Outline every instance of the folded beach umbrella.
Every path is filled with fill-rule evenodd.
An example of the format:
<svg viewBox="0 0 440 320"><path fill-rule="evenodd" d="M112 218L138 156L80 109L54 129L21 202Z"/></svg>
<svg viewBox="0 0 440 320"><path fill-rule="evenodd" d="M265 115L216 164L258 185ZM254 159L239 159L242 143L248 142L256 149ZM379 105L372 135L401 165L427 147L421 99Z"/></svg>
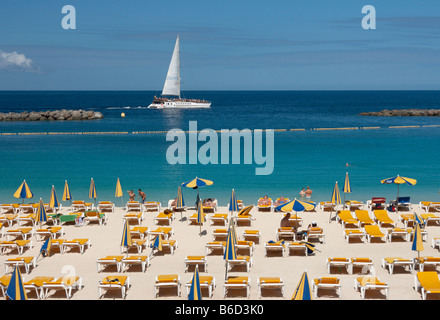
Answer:
<svg viewBox="0 0 440 320"><path fill-rule="evenodd" d="M128 255L128 247L132 246L132 240L131 236L130 231L128 220L126 220L124 225L122 238L121 241L121 245L122 247L126 247L127 251L127 257Z"/></svg>
<svg viewBox="0 0 440 320"><path fill-rule="evenodd" d="M232 189L231 198L230 197L229 208L229 212L237 212L239 211L237 197L236 199L235 191L236 190Z"/></svg>
<svg viewBox="0 0 440 320"><path fill-rule="evenodd" d="M350 193L352 192L350 183L349 178L348 172L346 172L346 175L343 189L344 197L344 209L345 207L345 195L346 193Z"/></svg>
<svg viewBox="0 0 440 320"><path fill-rule="evenodd" d="M412 245L412 251L417 251L418 253L418 258L420 261L420 251L424 251L424 247L422 241L421 230L420 226L422 222L421 222L416 213L414 213L414 235Z"/></svg>
<svg viewBox="0 0 440 320"><path fill-rule="evenodd" d="M236 236L234 225L234 221L231 221L228 231L227 239L226 243L226 247L223 258L225 261L226 270L225 271L225 280L227 279L228 265L228 260L235 260L237 259L237 255L236 248L235 246L237 241Z"/></svg>
<svg viewBox="0 0 440 320"><path fill-rule="evenodd" d="M37 258L38 260L39 255L42 254L44 258L50 254L51 245L52 245L51 237L49 237L45 242L42 247L41 246L40 252Z"/></svg>
<svg viewBox="0 0 440 320"><path fill-rule="evenodd" d="M6 293L5 292L6 299L11 300L27 300L27 297L20 271L18 266L16 266L10 280Z"/></svg>
<svg viewBox="0 0 440 320"><path fill-rule="evenodd" d="M254 206L252 205L248 205L250 206L247 206L240 210L237 215L239 216L240 215L248 215Z"/></svg>
<svg viewBox="0 0 440 320"><path fill-rule="evenodd" d="M70 189L68 185L67 180L65 180L65 184L63 194L62 200L65 201L69 200L70 202L72 199L72 197Z"/></svg>
<svg viewBox="0 0 440 320"><path fill-rule="evenodd" d="M398 176L382 180L381 181L382 184L397 184L397 189L396 208L396 213L398 212L398 208L399 190L400 184L406 184L412 186L416 184L417 182L417 180L415 179Z"/></svg>
<svg viewBox="0 0 440 320"><path fill-rule="evenodd" d="M96 204L96 200L97 196L95 184L93 178L91 178L91 182L89 190L89 198L93 198L95 200L95 204Z"/></svg>
<svg viewBox="0 0 440 320"><path fill-rule="evenodd" d="M16 191L13 196L16 198L22 198L24 203L24 199L28 198L32 198L34 195L30 189L28 185L25 180L24 180L22 184L20 186Z"/></svg>
<svg viewBox="0 0 440 320"><path fill-rule="evenodd" d="M123 205L123 194L121 185L119 177L118 177L116 185L115 196L116 198L120 197L121 199L122 207Z"/></svg>
<svg viewBox="0 0 440 320"><path fill-rule="evenodd" d="M180 186L179 185L178 189L176 205L176 208L184 208L185 206L182 190Z"/></svg>
<svg viewBox="0 0 440 320"><path fill-rule="evenodd" d="M304 271L301 278L299 283L291 299L292 300L312 300L311 290L307 274L307 271Z"/></svg>
<svg viewBox="0 0 440 320"><path fill-rule="evenodd" d="M39 222L41 229L42 222L47 222L47 216L46 212L42 198L40 198L39 204L37 210L35 222Z"/></svg>
<svg viewBox="0 0 440 320"><path fill-rule="evenodd" d="M339 190L337 181L336 181L334 189L332 195L331 199L331 203L336 205L341 204L341 198ZM331 222L331 220L332 212L330 212L329 222Z"/></svg>
<svg viewBox="0 0 440 320"><path fill-rule="evenodd" d="M200 224L200 236L201 234L201 226L204 224L205 220L205 215L203 210L203 206L201 201L199 201L197 208L197 223Z"/></svg>
<svg viewBox="0 0 440 320"><path fill-rule="evenodd" d="M188 295L188 300L202 300L202 299L199 274L198 265L196 265L191 285L190 291Z"/></svg>
<svg viewBox="0 0 440 320"><path fill-rule="evenodd" d="M58 208L59 206L59 202L56 193L55 188L56 187L52 186L50 198L49 207L52 208Z"/></svg>
<svg viewBox="0 0 440 320"><path fill-rule="evenodd" d="M162 235L160 234L158 234L155 239L154 242L149 246L153 249L152 250L150 254L150 258L151 258L155 249L159 250L157 251L162 251L163 247Z"/></svg>

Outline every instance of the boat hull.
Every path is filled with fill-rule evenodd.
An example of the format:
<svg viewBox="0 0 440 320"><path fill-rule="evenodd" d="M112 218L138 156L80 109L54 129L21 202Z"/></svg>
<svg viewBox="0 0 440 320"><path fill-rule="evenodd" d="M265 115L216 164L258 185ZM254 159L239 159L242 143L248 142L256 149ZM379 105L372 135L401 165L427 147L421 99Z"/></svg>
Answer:
<svg viewBox="0 0 440 320"><path fill-rule="evenodd" d="M181 101L165 101L167 102L159 103L153 103L148 106L148 108L155 109L184 109L203 108L210 108L211 104L211 102L203 102Z"/></svg>

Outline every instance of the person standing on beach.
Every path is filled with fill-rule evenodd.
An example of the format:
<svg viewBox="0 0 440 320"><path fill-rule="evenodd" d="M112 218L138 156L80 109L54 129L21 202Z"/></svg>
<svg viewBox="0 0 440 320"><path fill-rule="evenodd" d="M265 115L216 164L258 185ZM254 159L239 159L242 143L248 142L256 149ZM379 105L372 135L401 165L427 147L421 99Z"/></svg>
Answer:
<svg viewBox="0 0 440 320"><path fill-rule="evenodd" d="M129 195L129 201L135 201L135 195L133 191L134 190L131 190L127 191Z"/></svg>
<svg viewBox="0 0 440 320"><path fill-rule="evenodd" d="M138 196L138 200L140 196L142 200L142 204L144 204L146 198L146 194L142 191L140 190L142 189L138 189L139 194Z"/></svg>
<svg viewBox="0 0 440 320"><path fill-rule="evenodd" d="M309 199L311 198L312 194L313 191L311 190L309 186L308 185L305 191L306 198Z"/></svg>
<svg viewBox="0 0 440 320"><path fill-rule="evenodd" d="M302 188L302 189L299 193L301 197L305 197L306 193L305 192L305 188Z"/></svg>

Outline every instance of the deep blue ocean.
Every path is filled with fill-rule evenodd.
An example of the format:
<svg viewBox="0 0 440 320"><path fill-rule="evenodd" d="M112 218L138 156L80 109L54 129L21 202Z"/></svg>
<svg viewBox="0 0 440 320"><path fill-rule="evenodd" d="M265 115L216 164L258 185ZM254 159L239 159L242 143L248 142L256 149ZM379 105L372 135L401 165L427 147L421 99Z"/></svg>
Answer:
<svg viewBox="0 0 440 320"><path fill-rule="evenodd" d="M120 206L121 200L114 197L116 181L119 176L124 191L140 188L146 192L148 200L161 201L165 206L168 200L176 196L178 185L197 176L215 181L213 185L200 190L201 198L217 198L220 205L226 205L234 187L238 198L249 204L257 203L257 198L266 194L273 198L281 196L295 198L302 187L310 186L314 190L312 201L329 201L336 181L341 188L348 171L353 192L345 198L365 201L374 196L383 196L390 200L396 197L397 187L393 185L381 185L380 180L399 174L419 180L415 186L400 186L400 196L410 196L413 203L423 200L440 200L440 126L440 117L372 117L358 116L360 112L387 109L422 108L440 108L440 91L193 91L182 94L189 98L202 98L212 101L212 108L204 110L151 110L146 108L159 92L149 91L0 91L0 112L13 112L62 109L79 109L101 111L105 118L101 120L87 121L0 122L0 133L49 132L103 132L107 131L130 132L130 134L99 135L0 135L0 203L19 202L12 195L25 178L36 197L25 202L37 201L41 197L48 202L52 184L57 189L58 198L62 196L64 181L68 181L74 200L86 200L91 177L95 182L99 200L111 200ZM255 175L256 164L203 164L172 165L167 162L166 151L172 143L165 140L166 133L144 134L131 134L137 131L165 131L175 128L188 130L189 121L197 121L198 129L288 129L275 132L274 172L268 176ZM381 127L376 129L316 131L312 128ZM194 204L196 190L186 189L184 195L187 204ZM391 126L421 126L417 128L388 128ZM306 129L303 131L290 131L290 129ZM129 198L125 192L123 202Z"/></svg>

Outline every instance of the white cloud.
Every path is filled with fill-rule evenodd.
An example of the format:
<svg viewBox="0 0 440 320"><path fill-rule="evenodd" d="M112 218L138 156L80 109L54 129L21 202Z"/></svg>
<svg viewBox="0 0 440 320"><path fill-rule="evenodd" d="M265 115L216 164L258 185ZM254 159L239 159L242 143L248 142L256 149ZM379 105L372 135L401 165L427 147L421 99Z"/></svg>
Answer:
<svg viewBox="0 0 440 320"><path fill-rule="evenodd" d="M32 60L28 58L23 54L15 52L5 52L0 49L0 70L4 69L15 70L20 70L29 72L33 72L38 71L38 69Z"/></svg>

